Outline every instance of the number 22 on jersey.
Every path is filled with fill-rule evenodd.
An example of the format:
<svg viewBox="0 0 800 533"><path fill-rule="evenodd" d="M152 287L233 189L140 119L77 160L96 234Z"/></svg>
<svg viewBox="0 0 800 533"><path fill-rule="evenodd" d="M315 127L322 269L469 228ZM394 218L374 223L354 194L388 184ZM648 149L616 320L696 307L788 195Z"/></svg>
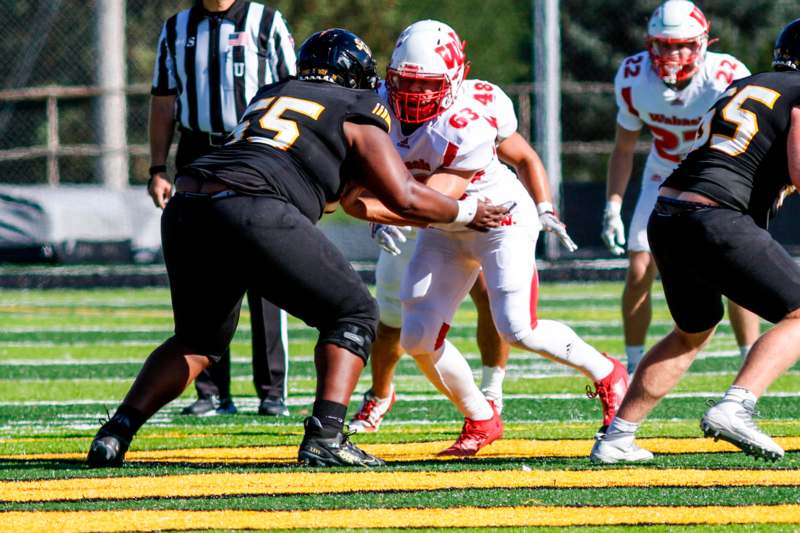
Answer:
<svg viewBox="0 0 800 533"><path fill-rule="evenodd" d="M323 105L313 101L294 97L284 96L278 98L272 97L256 101L245 111L245 117L261 110L267 110L257 119L243 120L232 133L232 138L228 144L238 142L245 138L251 142L262 143L284 151L289 149L301 135L296 121L283 117L285 112L292 111L316 120L325 109ZM273 137L263 137L250 131L255 122L261 130L276 132Z"/></svg>

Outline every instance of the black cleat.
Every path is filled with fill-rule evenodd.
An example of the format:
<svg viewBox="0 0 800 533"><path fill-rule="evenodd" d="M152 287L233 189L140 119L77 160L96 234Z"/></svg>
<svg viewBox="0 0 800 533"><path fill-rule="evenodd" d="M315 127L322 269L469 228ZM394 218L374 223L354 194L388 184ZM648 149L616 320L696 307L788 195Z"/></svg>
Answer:
<svg viewBox="0 0 800 533"><path fill-rule="evenodd" d="M306 430L304 438L299 449L298 460L302 465L328 467L332 466L363 467L372 467L385 466L385 462L381 459L371 455L360 449L349 440L349 434L337 432L334 436L325 436L325 431L320 421L312 416L305 419L304 425Z"/></svg>
<svg viewBox="0 0 800 533"><path fill-rule="evenodd" d="M121 467L126 453L131 442L117 435L112 433L104 428L101 428L91 443L87 458L87 463L90 468Z"/></svg>
<svg viewBox="0 0 800 533"><path fill-rule="evenodd" d="M282 397L267 397L261 400L258 410L258 415L273 416L289 416L289 411Z"/></svg>

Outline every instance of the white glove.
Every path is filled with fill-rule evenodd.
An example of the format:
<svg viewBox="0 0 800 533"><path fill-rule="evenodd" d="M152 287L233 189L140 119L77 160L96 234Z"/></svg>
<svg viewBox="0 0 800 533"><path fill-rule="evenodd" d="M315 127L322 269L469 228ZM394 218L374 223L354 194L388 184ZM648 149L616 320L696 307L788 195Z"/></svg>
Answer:
<svg viewBox="0 0 800 533"><path fill-rule="evenodd" d="M553 232L559 239L562 245L570 252L576 251L578 247L567 233L565 224L559 220L558 216L556 215L550 202L541 202L537 204L537 209L539 213L539 219L542 226L545 231Z"/></svg>
<svg viewBox="0 0 800 533"><path fill-rule="evenodd" d="M624 246L626 242L625 237L625 229L621 217L621 203L612 201L608 201L605 208L603 218L603 228L601 236L604 243L611 253L615 255L621 255L625 253Z"/></svg>
<svg viewBox="0 0 800 533"><path fill-rule="evenodd" d="M413 229L409 226L399 226L387 225L375 223L370 223L371 232L371 236L381 248L391 255L397 256L401 254L401 250L398 246L398 244L406 243L407 239L404 233L410 233Z"/></svg>

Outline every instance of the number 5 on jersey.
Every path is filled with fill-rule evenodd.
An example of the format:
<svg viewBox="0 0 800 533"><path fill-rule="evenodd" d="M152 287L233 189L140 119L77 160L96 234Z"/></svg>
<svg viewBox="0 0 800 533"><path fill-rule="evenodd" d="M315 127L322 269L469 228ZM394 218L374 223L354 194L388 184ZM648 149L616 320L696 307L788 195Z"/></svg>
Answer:
<svg viewBox="0 0 800 533"><path fill-rule="evenodd" d="M717 133L711 135L711 124L715 111L709 112L704 119L700 130L701 136L696 142L695 146L702 146L710 138L710 148L735 157L747 151L752 140L759 130L757 114L742 107L749 100L757 101L771 110L780 96L779 92L763 87L749 84L737 92L721 110L720 115L723 120L736 126L733 136L729 136Z"/></svg>
<svg viewBox="0 0 800 533"><path fill-rule="evenodd" d="M288 111L292 111L316 120L325 109L323 105L313 101L286 96L276 98L272 97L254 102L246 112L245 116L260 110L267 109L258 120L258 125L261 129L276 132L275 136L271 138L254 135L247 135L247 141L265 144L284 151L289 149L301 135L296 121L284 117L283 114ZM252 124L252 120L242 121L232 133L232 139L229 144L242 140Z"/></svg>

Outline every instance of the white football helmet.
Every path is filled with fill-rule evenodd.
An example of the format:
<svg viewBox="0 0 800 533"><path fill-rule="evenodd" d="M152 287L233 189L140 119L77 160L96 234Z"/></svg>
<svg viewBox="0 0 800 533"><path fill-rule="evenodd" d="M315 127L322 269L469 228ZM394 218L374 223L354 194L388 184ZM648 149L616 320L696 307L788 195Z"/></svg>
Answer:
<svg viewBox="0 0 800 533"><path fill-rule="evenodd" d="M649 20L647 42L648 50L653 67L661 79L666 83L672 85L691 78L699 69L704 59L708 42L708 36L710 25L703 13L695 4L687 0L668 0L654 10ZM686 46L692 51L688 54L683 53L678 49Z"/></svg>
<svg viewBox="0 0 800 533"><path fill-rule="evenodd" d="M425 20L416 22L405 29L398 38L387 72L387 87L391 104L397 117L404 123L421 123L432 119L439 115L452 105L469 70L469 64L464 53L465 43L461 41L455 31L449 25L433 20Z"/></svg>

